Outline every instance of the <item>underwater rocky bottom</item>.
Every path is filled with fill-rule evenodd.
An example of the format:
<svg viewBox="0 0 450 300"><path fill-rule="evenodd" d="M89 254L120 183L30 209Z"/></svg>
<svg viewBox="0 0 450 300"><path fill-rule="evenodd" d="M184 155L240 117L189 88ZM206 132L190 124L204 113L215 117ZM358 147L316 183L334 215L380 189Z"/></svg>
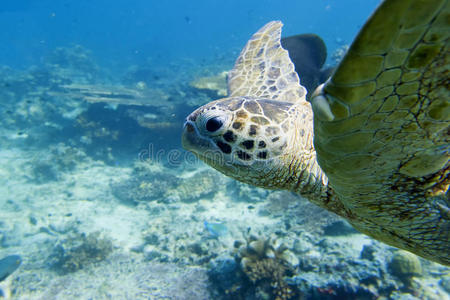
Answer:
<svg viewBox="0 0 450 300"><path fill-rule="evenodd" d="M151 65L134 66L114 79L98 66L82 46L59 48L39 66L22 71L0 67L0 115L0 196L0 298L33 299L450 299L450 269L380 243L356 232L343 220L290 193L263 190L236 182L207 167L179 148L182 120L192 109L225 93L223 71L230 68L230 63L196 66L195 61L163 69Z"/></svg>

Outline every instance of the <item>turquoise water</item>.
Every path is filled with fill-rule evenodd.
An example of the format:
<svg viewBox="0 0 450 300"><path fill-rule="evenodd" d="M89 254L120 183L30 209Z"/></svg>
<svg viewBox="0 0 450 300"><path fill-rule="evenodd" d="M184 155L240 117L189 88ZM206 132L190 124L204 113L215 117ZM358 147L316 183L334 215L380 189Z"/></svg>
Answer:
<svg viewBox="0 0 450 300"><path fill-rule="evenodd" d="M333 67L380 0L261 1L209 0L140 1L106 0L90 1L4 0L0 6L0 252L0 299L301 299L440 299L449 299L450 281L448 268L396 250L357 232L345 221L288 192L263 190L237 182L213 170L182 149L180 142L183 123L187 115L199 106L221 97L226 93L225 71L230 70L240 51L252 34L269 21L280 20L284 23L283 37L304 33L315 33L322 38L328 49L327 67Z"/></svg>
<svg viewBox="0 0 450 300"><path fill-rule="evenodd" d="M15 66L26 66L39 63L42 57L49 54L55 47L79 44L91 50L96 60L106 66L117 65L123 67L135 63L141 63L149 58L155 58L159 64L181 59L212 60L230 55L234 51L239 51L249 36L264 24L272 20L282 20L285 24L284 34L289 35L311 32L321 35L332 50L342 43L350 43L352 39L367 17L378 4L378 0L359 1L355 0L337 1L286 1L281 4L275 0L253 1L224 1L208 0L186 1L181 0L167 1L140 0L136 1L100 1L34 1L30 0L14 1L5 0L2 5L0 23L1 28L0 37L3 42L0 47L0 63Z"/></svg>

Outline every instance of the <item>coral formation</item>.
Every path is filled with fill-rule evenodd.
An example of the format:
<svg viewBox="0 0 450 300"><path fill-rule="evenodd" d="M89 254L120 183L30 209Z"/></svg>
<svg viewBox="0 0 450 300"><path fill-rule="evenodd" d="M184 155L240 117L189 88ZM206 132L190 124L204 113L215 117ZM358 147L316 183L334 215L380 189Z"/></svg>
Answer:
<svg viewBox="0 0 450 300"><path fill-rule="evenodd" d="M444 289L447 293L450 293L450 275L447 275L443 277L439 282L439 283Z"/></svg>
<svg viewBox="0 0 450 300"><path fill-rule="evenodd" d="M141 88L128 88L123 86L117 85L93 84L81 84L73 83L71 84L61 85L58 90L50 92L53 95L65 95L74 98L81 98L90 103L98 103L100 102L107 103L112 107L117 107L117 105L136 106L151 106L155 107L166 106L168 105L167 101L170 95L159 89L151 89L141 85Z"/></svg>
<svg viewBox="0 0 450 300"><path fill-rule="evenodd" d="M222 257L215 260L210 263L208 272L208 276L209 280L212 284L212 294L214 294L217 299L223 298L224 299L241 299L245 298L243 290L244 290L243 286L247 283L249 279L247 277L242 271L239 265L235 259Z"/></svg>
<svg viewBox="0 0 450 300"><path fill-rule="evenodd" d="M49 258L50 264L58 271L64 274L65 273L74 272L83 268L87 265L104 260L113 250L112 242L110 240L100 237L100 232L94 232L96 233L84 234L85 233L73 235L62 241L57 244Z"/></svg>
<svg viewBox="0 0 450 300"><path fill-rule="evenodd" d="M298 292L295 286L290 286L284 278L292 276L299 262L296 256L284 245L270 238L265 239L250 236L245 243L239 247L237 254L237 258L243 271L253 284L270 287L269 291L272 299L280 300L291 299L298 296Z"/></svg>
<svg viewBox="0 0 450 300"><path fill-rule="evenodd" d="M220 188L225 186L224 181L228 181L224 177L216 172L209 170L199 172L192 176L183 179L180 184L176 188L167 190L167 194L171 195L175 195L183 202L194 202L199 200L200 198L205 197L212 195L217 192Z"/></svg>
<svg viewBox="0 0 450 300"><path fill-rule="evenodd" d="M226 80L228 71L224 71L216 75L207 77L201 77L194 80L189 84L195 88L208 93L213 98L221 98L226 97L227 93L227 85Z"/></svg>
<svg viewBox="0 0 450 300"><path fill-rule="evenodd" d="M48 149L44 155L33 157L27 165L29 166L28 177L33 183L42 184L59 180L65 172L73 171L79 162L80 163L86 159L86 154L78 148L72 147L63 143L59 143L48 146Z"/></svg>
<svg viewBox="0 0 450 300"><path fill-rule="evenodd" d="M415 255L406 251L402 250L398 250L391 259L389 263L389 268L393 275L397 276L401 280L408 286L411 282L412 278L416 276L421 276L422 272L422 267L419 258Z"/></svg>
<svg viewBox="0 0 450 300"><path fill-rule="evenodd" d="M57 276L53 273L48 273L44 275L31 272L18 277L13 283L12 289L14 293L14 299L153 299L157 300L170 299L197 300L206 300L211 299L209 292L209 285L205 268L191 266L187 267L171 263L161 263L144 261L141 257L132 256L123 254L112 254L103 262L95 265L95 268L85 268L73 273Z"/></svg>
<svg viewBox="0 0 450 300"><path fill-rule="evenodd" d="M209 170L198 172L191 176L182 178L173 174L166 172L155 171L141 163L134 168L132 175L129 179L123 182L112 185L112 189L115 196L122 201L126 203L135 203L152 201L156 201L166 203L179 202L190 203L198 201L200 198L209 196L217 192L220 189L222 181L227 180L221 175L216 172Z"/></svg>
<svg viewBox="0 0 450 300"><path fill-rule="evenodd" d="M184 265L197 265L202 266L207 264L213 259L217 257L220 252L224 251L222 243L217 239L211 238L195 217L189 218L187 220L182 218L174 212L171 217L166 217L169 212L162 209L157 209L152 215L151 221L148 225L142 232L144 243L133 249L140 254L141 252L147 260L161 262L172 262ZM167 206L167 204L162 203L160 204L152 202L152 206L158 205Z"/></svg>
<svg viewBox="0 0 450 300"><path fill-rule="evenodd" d="M327 225L323 227L324 233L325 235L330 236L340 236L358 233L358 231L353 228L347 221L342 219L343 220L338 220Z"/></svg>
<svg viewBox="0 0 450 300"><path fill-rule="evenodd" d="M236 181L231 181L228 186L231 194L237 201L241 201L245 202L252 203L264 202L268 196L271 192L267 190L260 188L251 186L247 184Z"/></svg>
<svg viewBox="0 0 450 300"><path fill-rule="evenodd" d="M99 72L99 68L93 60L91 51L80 45L74 45L71 47L57 47L50 55L46 57L45 61L47 68L53 72L56 72L72 81L92 82L97 77Z"/></svg>
<svg viewBox="0 0 450 300"><path fill-rule="evenodd" d="M167 188L176 187L179 181L179 179L175 176L170 174L159 172L154 172L144 177L140 176L136 176L136 170L129 179L124 182L116 183L111 186L113 194L124 203L133 204L137 204L141 202L155 201L166 202L167 198L165 197Z"/></svg>

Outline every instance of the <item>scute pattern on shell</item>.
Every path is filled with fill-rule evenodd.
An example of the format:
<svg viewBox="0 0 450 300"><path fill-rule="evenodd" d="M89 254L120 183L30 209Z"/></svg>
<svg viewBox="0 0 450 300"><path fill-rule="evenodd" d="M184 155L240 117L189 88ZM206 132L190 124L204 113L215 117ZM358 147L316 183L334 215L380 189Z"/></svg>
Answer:
<svg viewBox="0 0 450 300"><path fill-rule="evenodd" d="M326 173L335 195L345 206L339 214L347 218L359 230L391 245L411 251L426 258L450 265L450 232L449 201L446 195L449 184L449 147L450 117L449 64L450 6L447 0L418 1L404 0L384 1L359 34L330 81L324 86L321 96L326 98L334 119L330 121L315 117L314 125L315 145L320 166Z"/></svg>

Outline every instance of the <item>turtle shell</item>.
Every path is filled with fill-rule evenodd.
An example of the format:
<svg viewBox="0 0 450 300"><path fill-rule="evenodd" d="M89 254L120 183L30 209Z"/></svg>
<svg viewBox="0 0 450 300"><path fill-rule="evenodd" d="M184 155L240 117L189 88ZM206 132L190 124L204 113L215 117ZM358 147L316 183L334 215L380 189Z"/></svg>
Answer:
<svg viewBox="0 0 450 300"><path fill-rule="evenodd" d="M450 103L449 80L449 62L450 6L447 0L385 0L364 26L330 80L323 87L312 100L314 115L314 142L319 164L326 174L331 187L345 208L345 217L359 230L388 244L408 250L429 259L448 265L450 264L450 216L448 192L449 180Z"/></svg>

